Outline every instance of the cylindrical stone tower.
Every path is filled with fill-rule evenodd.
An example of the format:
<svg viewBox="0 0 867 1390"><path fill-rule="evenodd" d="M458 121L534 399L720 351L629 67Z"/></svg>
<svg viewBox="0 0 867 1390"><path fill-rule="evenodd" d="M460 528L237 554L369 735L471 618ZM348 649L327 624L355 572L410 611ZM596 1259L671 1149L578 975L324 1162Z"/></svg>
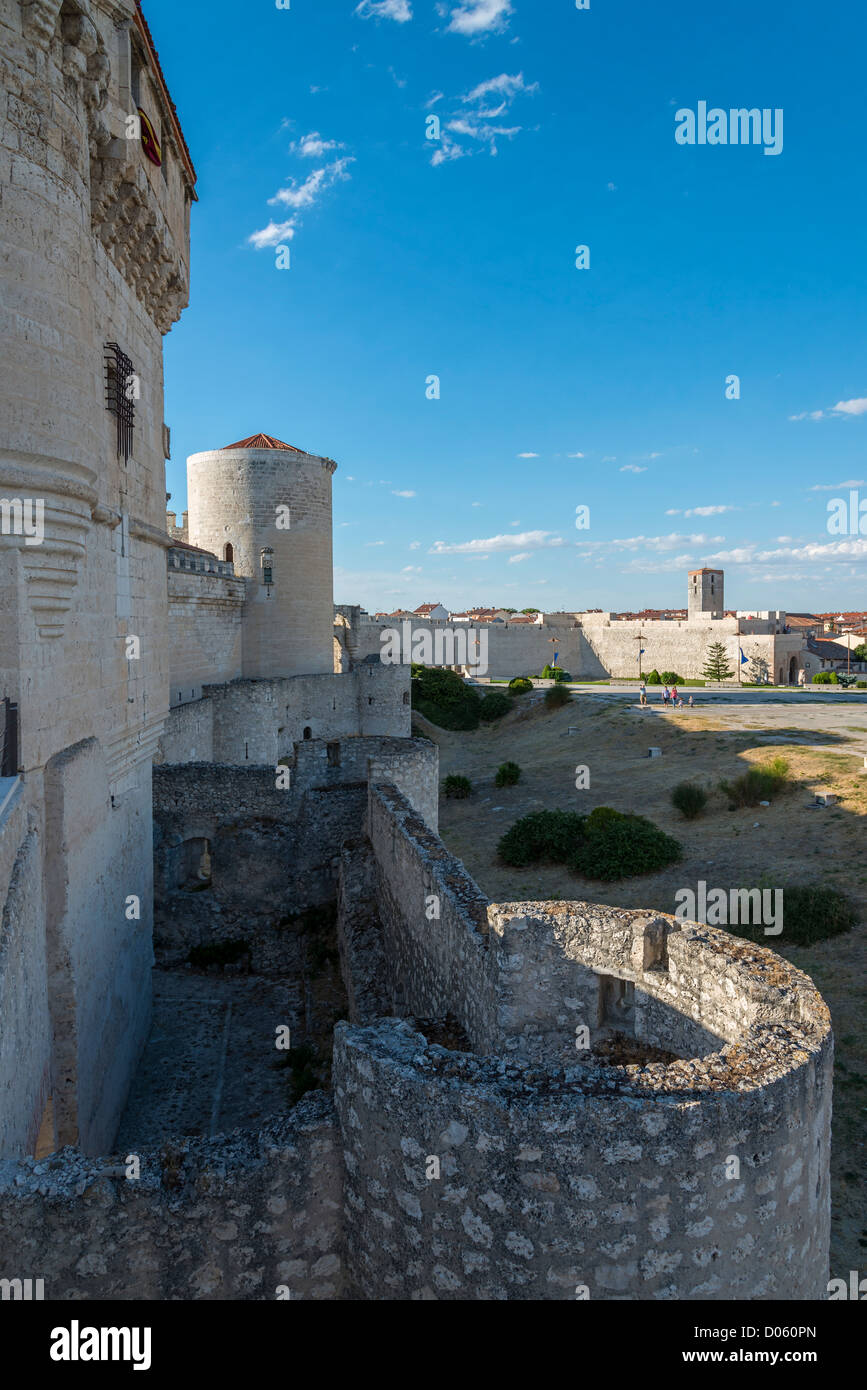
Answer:
<svg viewBox="0 0 867 1390"><path fill-rule="evenodd" d="M333 593L331 477L337 466L333 460L306 453L262 433L223 448L195 454L187 459L188 485L189 542L234 562L236 574L248 580L243 625L243 676L252 679L333 672Z"/></svg>

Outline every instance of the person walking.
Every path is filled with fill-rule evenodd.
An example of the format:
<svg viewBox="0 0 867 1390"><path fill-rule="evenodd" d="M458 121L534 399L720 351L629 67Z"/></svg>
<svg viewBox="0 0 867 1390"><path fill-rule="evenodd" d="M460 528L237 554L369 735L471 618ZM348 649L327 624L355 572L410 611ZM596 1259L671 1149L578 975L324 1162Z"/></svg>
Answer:
<svg viewBox="0 0 867 1390"><path fill-rule="evenodd" d="M640 687L640 704L643 708L647 706L647 690L646 681L642 680Z"/></svg>
<svg viewBox="0 0 867 1390"><path fill-rule="evenodd" d="M670 694L669 688L666 684L663 689L662 696L662 701L664 706L667 707L668 705Z"/></svg>
<svg viewBox="0 0 867 1390"><path fill-rule="evenodd" d="M676 708L678 703L678 693L676 685L673 685L671 689L670 696L673 708Z"/></svg>

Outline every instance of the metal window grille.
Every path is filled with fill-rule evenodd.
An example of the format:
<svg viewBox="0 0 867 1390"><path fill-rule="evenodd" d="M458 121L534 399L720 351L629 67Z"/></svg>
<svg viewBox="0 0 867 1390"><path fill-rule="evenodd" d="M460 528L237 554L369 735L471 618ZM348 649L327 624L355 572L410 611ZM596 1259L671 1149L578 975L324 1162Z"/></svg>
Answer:
<svg viewBox="0 0 867 1390"><path fill-rule="evenodd" d="M131 361L115 342L105 343L104 352L106 395L106 409L117 417L117 454L127 462L132 451L135 404L131 381L134 375L134 369Z"/></svg>

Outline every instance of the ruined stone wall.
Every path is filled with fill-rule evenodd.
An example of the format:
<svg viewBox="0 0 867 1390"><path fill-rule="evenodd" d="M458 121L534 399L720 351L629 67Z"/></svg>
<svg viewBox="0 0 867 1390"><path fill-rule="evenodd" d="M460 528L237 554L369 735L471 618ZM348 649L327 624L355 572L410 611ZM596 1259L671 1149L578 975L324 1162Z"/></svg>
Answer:
<svg viewBox="0 0 867 1390"><path fill-rule="evenodd" d="M454 1015L480 1053L494 1050L497 1036L494 966L489 953L487 914L488 901L474 881L395 787L371 783L367 833L377 866L377 907L381 922L387 989L394 1013L431 1017Z"/></svg>
<svg viewBox="0 0 867 1390"><path fill-rule="evenodd" d="M367 807L367 778L370 767L381 775L396 776L424 814L436 799L437 750L433 745L413 740L353 739L337 746L314 742L298 744L289 770L290 786L277 789L274 768L242 768L212 764L154 767L155 941L161 952L185 955L192 947L235 938L250 942L254 969L273 969L283 942L291 965L293 943L286 928L294 914L336 901L340 847L363 833ZM191 855L200 855L207 841L212 879L207 886L190 880Z"/></svg>
<svg viewBox="0 0 867 1390"><path fill-rule="evenodd" d="M139 1179L126 1178L126 1154L90 1161L68 1150L41 1162L0 1162L0 1227L3 1233L4 1272L43 1278L47 1300L273 1300L277 1298L335 1300L344 1293L341 1144L330 1099L321 1093L307 1097L289 1114L257 1132L239 1131L228 1137L168 1141L162 1149L141 1151Z"/></svg>
<svg viewBox="0 0 867 1390"><path fill-rule="evenodd" d="M157 757L161 762L191 762L208 755L220 763L273 765L307 737L314 740L344 740L359 736L410 737L409 668L376 666L367 664L347 673L308 675L268 680L237 680L225 685L205 685L196 719L173 708L166 725ZM210 748L210 755L200 752L204 746ZM202 733L210 725L210 734Z"/></svg>
<svg viewBox="0 0 867 1390"><path fill-rule="evenodd" d="M831 1053L827 1021L817 1016L815 1029L769 1028L751 1040L747 1078L737 1048L706 1070L691 1063L650 1067L549 1069L453 1052L430 1042L408 1022L386 1021L364 1029L337 1026L333 1075L337 1108L345 1143L347 1272L358 1297L373 1299L679 1299L804 1300L825 1298L830 1218L828 1175Z"/></svg>

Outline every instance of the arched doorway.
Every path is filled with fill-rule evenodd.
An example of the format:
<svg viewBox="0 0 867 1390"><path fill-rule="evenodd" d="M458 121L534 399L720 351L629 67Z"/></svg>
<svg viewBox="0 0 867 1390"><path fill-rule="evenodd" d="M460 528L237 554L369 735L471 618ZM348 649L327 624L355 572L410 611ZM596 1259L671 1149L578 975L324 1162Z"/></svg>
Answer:
<svg viewBox="0 0 867 1390"><path fill-rule="evenodd" d="M233 545L230 543L226 543L224 547L224 561L226 562L233 563L234 557Z"/></svg>
<svg viewBox="0 0 867 1390"><path fill-rule="evenodd" d="M792 685L797 683L798 673L798 665L796 656L791 657L789 667L789 684Z"/></svg>

